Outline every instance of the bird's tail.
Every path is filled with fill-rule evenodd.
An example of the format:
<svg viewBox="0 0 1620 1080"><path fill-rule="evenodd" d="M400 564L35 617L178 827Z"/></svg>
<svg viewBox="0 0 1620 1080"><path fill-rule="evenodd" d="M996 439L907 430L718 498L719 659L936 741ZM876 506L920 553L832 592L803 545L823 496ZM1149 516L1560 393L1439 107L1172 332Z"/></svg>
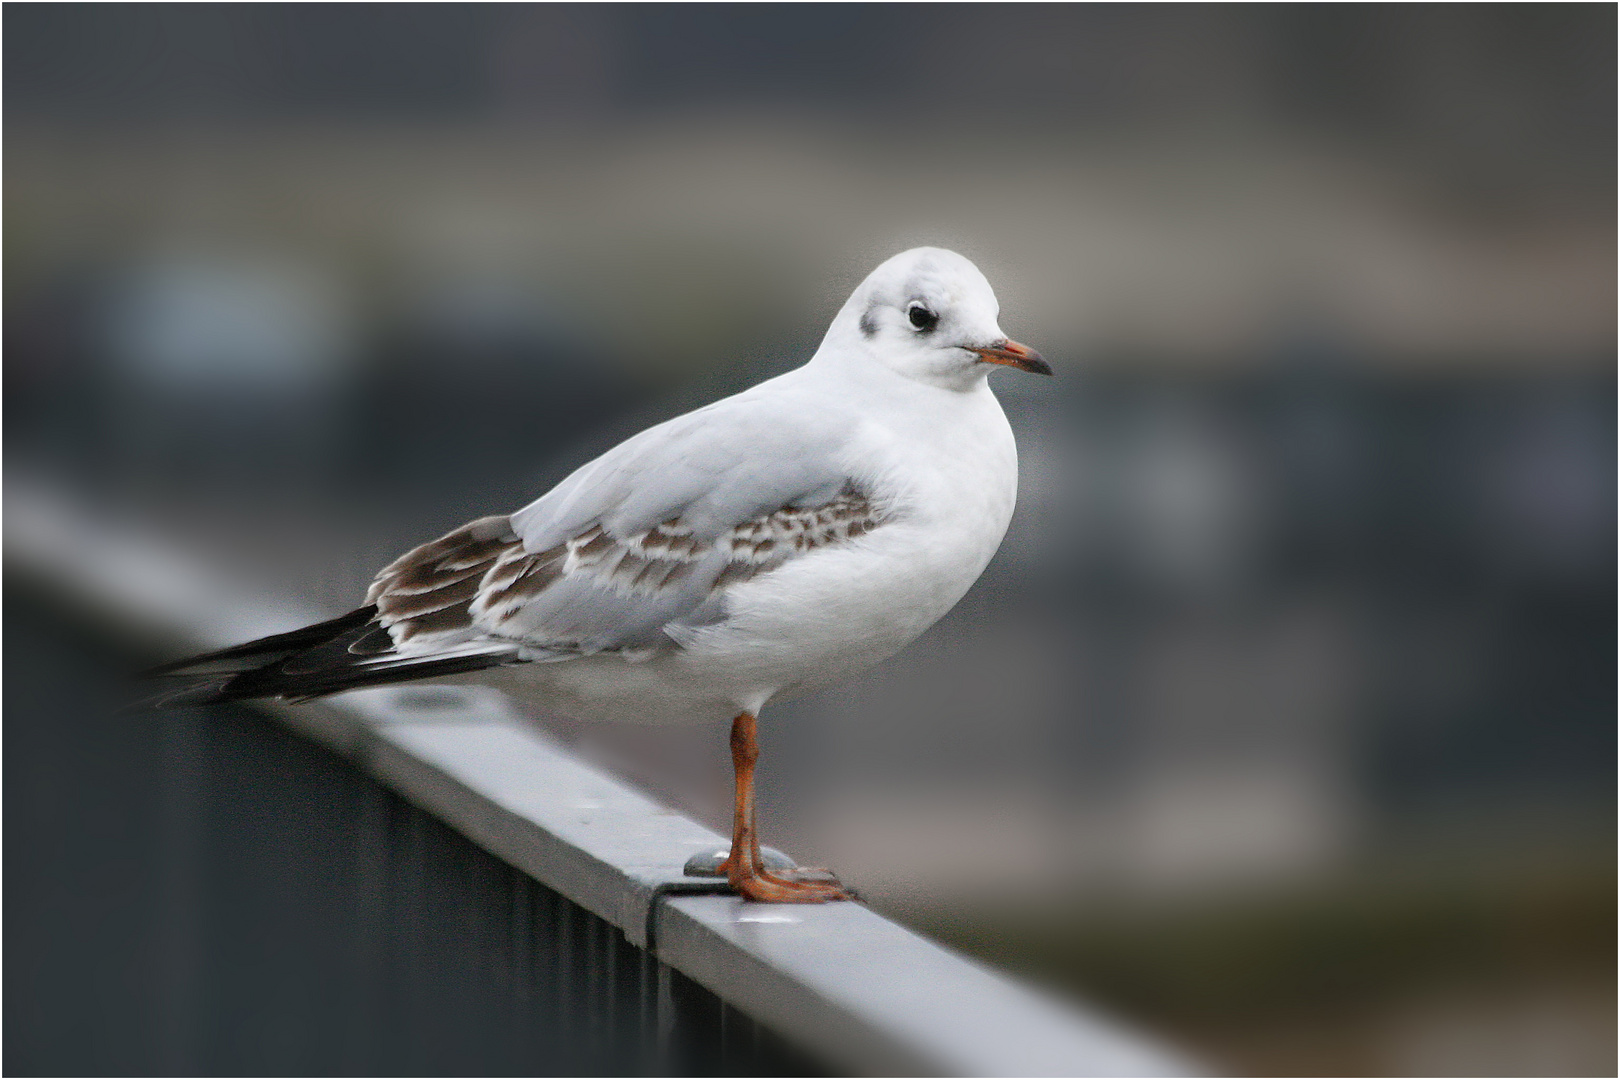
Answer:
<svg viewBox="0 0 1620 1080"><path fill-rule="evenodd" d="M161 665L141 673L141 679L165 682L167 687L134 705L138 711L272 697L301 702L352 689L466 673L516 661L514 649L484 643L427 655L400 656L391 649L379 650L373 643L381 633L375 605L368 605L333 619L307 627Z"/></svg>

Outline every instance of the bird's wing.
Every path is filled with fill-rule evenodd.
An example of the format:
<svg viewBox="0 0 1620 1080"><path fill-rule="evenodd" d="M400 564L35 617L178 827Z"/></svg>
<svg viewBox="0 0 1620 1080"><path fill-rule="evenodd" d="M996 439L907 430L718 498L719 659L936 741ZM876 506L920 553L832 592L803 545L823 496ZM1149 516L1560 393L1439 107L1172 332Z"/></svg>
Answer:
<svg viewBox="0 0 1620 1080"><path fill-rule="evenodd" d="M544 497L514 515L480 518L405 554L378 574L361 609L325 623L164 666L147 673L170 684L146 704L165 707L270 696L305 699L356 688L467 672L514 662L566 659L610 650L628 655L679 646L684 631L724 619L726 589L817 549L849 543L893 518L894 512L870 494L871 482L840 465L838 450L849 429L822 410L788 408L742 395L644 432L575 473Z"/></svg>
<svg viewBox="0 0 1620 1080"><path fill-rule="evenodd" d="M670 631L723 619L725 589L817 548L849 542L893 516L870 492L869 485L841 464L839 452L853 426L831 411L788 408L779 398L751 392L647 430L574 473L549 493L512 516L480 519L402 557L379 574L366 599L378 609L378 628L347 647L355 653L428 655L480 641L520 643L529 659L559 659L614 650L631 652L674 645Z"/></svg>

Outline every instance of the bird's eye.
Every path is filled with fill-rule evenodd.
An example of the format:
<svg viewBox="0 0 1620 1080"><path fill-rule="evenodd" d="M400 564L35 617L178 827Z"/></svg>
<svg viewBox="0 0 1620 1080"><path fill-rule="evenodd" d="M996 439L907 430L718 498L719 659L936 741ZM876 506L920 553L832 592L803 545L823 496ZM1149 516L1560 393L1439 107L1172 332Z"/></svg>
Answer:
<svg viewBox="0 0 1620 1080"><path fill-rule="evenodd" d="M908 306L907 314L909 322L916 330L925 332L934 329L939 320L939 315L921 301L912 301Z"/></svg>

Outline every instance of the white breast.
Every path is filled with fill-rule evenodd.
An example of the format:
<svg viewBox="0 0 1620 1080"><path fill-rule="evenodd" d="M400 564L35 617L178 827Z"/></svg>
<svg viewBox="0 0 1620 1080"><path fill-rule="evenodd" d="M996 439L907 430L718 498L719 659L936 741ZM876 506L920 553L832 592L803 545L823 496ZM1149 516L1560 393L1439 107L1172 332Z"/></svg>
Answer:
<svg viewBox="0 0 1620 1080"><path fill-rule="evenodd" d="M998 547L1013 512L1017 482L1016 448L1004 414L986 386L981 394L942 393L939 409L904 411L914 424L911 430L895 430L892 425L868 425L850 450L849 470L869 483L869 491L890 505L891 521L850 543L819 551L736 589L728 600L729 618L688 650L688 662L708 668L710 660L731 665L773 692L786 692L844 677L898 651L945 614L975 581Z"/></svg>

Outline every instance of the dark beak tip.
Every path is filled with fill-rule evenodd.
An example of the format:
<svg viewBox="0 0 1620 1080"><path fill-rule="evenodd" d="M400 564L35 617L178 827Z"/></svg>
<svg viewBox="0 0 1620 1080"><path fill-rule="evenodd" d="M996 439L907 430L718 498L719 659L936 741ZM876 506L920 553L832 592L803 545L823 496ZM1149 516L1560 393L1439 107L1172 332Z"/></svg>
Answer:
<svg viewBox="0 0 1620 1080"><path fill-rule="evenodd" d="M1015 368L1024 371L1049 376L1055 375L1052 368L1039 353L1025 345L1004 339L992 345L981 347L973 347L969 350L978 353L983 361Z"/></svg>

